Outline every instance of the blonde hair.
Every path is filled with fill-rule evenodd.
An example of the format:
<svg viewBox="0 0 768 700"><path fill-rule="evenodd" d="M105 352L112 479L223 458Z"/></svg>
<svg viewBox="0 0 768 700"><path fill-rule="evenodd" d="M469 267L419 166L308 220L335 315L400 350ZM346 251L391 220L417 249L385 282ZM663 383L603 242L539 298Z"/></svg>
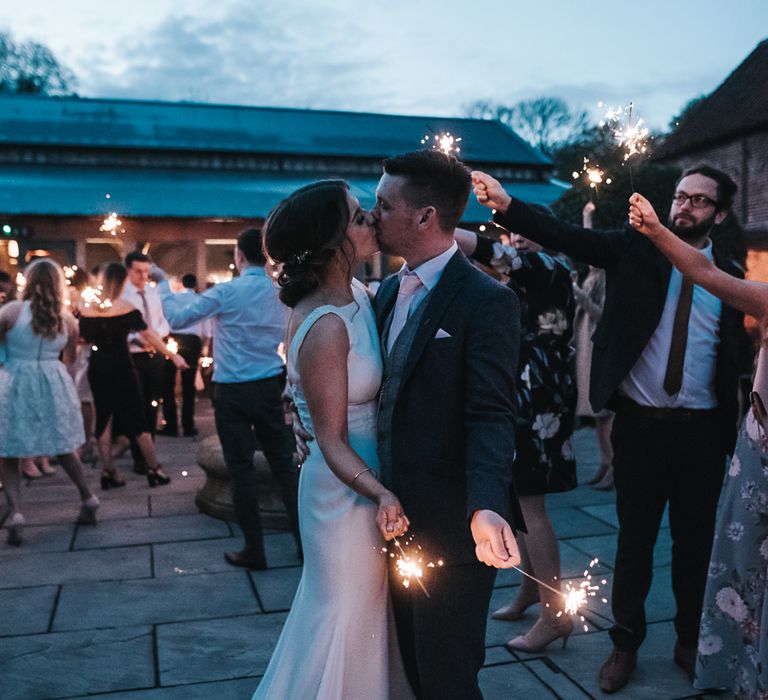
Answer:
<svg viewBox="0 0 768 700"><path fill-rule="evenodd" d="M25 271L26 282L22 299L30 301L32 317L31 325L34 334L43 338L52 339L64 331L63 311L65 291L65 282L63 272L60 266L52 260L46 258L33 262Z"/></svg>

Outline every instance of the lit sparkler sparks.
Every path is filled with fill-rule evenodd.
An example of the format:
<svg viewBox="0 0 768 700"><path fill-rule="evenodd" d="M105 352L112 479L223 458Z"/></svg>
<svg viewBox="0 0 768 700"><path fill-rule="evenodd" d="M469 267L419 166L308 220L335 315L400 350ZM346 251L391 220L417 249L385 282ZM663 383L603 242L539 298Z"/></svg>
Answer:
<svg viewBox="0 0 768 700"><path fill-rule="evenodd" d="M177 353L179 348L177 341L174 338L170 337L166 343L166 347L169 353L173 355Z"/></svg>
<svg viewBox="0 0 768 700"><path fill-rule="evenodd" d="M570 581L566 583L566 588L564 592L540 580L521 569L515 566L511 567L544 587L563 598L563 610L558 611L557 618L563 615L578 616L584 625L584 630L589 631L582 611L587 608L590 598L596 596L600 589L600 584L606 584L605 579L598 583L590 572L600 561L596 558L590 561L588 568L584 570L584 579L576 585ZM590 612L600 617L605 617L594 611ZM607 603L607 599L602 598L602 602Z"/></svg>
<svg viewBox="0 0 768 700"><path fill-rule="evenodd" d="M208 356L202 356L200 359L200 365L202 368L206 368L210 367L213 363L213 358Z"/></svg>
<svg viewBox="0 0 768 700"><path fill-rule="evenodd" d="M413 536L412 535L405 541L405 548L396 536L392 541L398 553L389 552L389 557L393 559L397 574L401 579L404 588L410 588L412 583L416 583L427 597L430 597L422 579L426 569L440 568L445 564L441 558L435 562L430 561L425 564L420 545L415 545L416 554L408 554L405 549L412 547ZM385 554L389 551L384 546L380 551Z"/></svg>
<svg viewBox="0 0 768 700"><path fill-rule="evenodd" d="M584 157L581 171L573 171L572 175L574 180L584 177L590 188L597 192L600 184L612 184L612 178L605 178L605 172L597 164L591 165L588 157Z"/></svg>
<svg viewBox="0 0 768 700"><path fill-rule="evenodd" d="M612 129L614 137L617 141L619 146L625 149L624 162L628 161L633 155L646 153L650 130L644 126L644 120L638 117L633 125L633 103L630 102L628 106L612 107L606 107L604 119L599 122L600 127L608 126ZM626 115L626 124L621 123ZM601 102L598 106L605 106Z"/></svg>
<svg viewBox="0 0 768 700"><path fill-rule="evenodd" d="M111 234L113 236L117 236L118 231L122 226L122 222L119 218L116 212L111 212L103 221L99 230L103 232Z"/></svg>
<svg viewBox="0 0 768 700"><path fill-rule="evenodd" d="M460 151L458 144L462 141L462 138L451 135L449 131L444 133L436 134L432 136L426 135L421 139L421 145L427 145L431 143L432 149L441 151L446 155L453 155L457 157Z"/></svg>
<svg viewBox="0 0 768 700"><path fill-rule="evenodd" d="M111 308L112 304L111 298L103 298L103 288L100 284L98 287L87 286L81 293L81 298L85 308L96 306L101 309Z"/></svg>

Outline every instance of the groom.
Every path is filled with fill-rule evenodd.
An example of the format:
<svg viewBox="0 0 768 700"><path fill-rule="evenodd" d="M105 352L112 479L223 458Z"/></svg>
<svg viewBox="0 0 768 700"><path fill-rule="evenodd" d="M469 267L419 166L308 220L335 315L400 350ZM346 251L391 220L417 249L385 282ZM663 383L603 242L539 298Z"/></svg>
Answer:
<svg viewBox="0 0 768 700"><path fill-rule="evenodd" d="M374 303L385 362L385 376L381 391L378 424L382 481L397 494L409 519L414 542L424 548L425 561L442 559L446 564L425 577L429 598L417 587L405 589L393 575L391 586L399 642L409 680L418 698L482 698L476 677L484 661L486 621L496 570L520 563L512 528L525 529L521 514L511 489L511 471L514 454L514 396L520 332L518 300L513 293L473 267L454 244L453 232L462 217L471 187L470 171L459 161L438 151L416 151L385 160L372 215L381 251L405 258L402 269L382 283Z"/></svg>

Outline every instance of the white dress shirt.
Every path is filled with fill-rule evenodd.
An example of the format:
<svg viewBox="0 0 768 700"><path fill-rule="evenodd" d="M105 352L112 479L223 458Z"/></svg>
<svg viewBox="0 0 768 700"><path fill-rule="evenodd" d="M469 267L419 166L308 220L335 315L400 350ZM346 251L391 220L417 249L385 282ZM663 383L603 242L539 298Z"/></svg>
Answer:
<svg viewBox="0 0 768 700"><path fill-rule="evenodd" d="M143 301L142 296L137 287L128 280L126 280L121 298L129 302L140 311L149 330L154 331L161 339L169 335L170 327L163 312L159 289L146 283L143 290L146 301L146 308ZM145 344L139 334L133 333L128 336L129 348L132 353L145 352ZM149 319L145 309L149 310Z"/></svg>
<svg viewBox="0 0 768 700"><path fill-rule="evenodd" d="M714 384L717 352L720 339L721 300L697 285L693 285L693 296L685 354L682 385L678 393L669 395L663 387L672 339L673 326L682 284L682 273L673 267L661 320L638 360L620 386L619 392L641 405L662 408L712 409L717 406ZM713 255L711 242L702 252L711 260Z"/></svg>
<svg viewBox="0 0 768 700"><path fill-rule="evenodd" d="M277 291L263 267L254 266L245 268L240 275L229 282L218 284L199 295L190 295L194 301L189 304L185 295L173 294L166 280L159 285L164 313L174 326L183 328L206 319L213 319L214 381L222 383L235 383L251 381L277 376L283 371L284 362L277 349L284 340L287 320L287 308L279 301Z"/></svg>
<svg viewBox="0 0 768 700"><path fill-rule="evenodd" d="M387 338L387 352L389 353L404 325L399 324L394 328L397 319L401 316L407 319L439 281L446 266L458 249L457 242L453 242L447 250L425 262L411 271L405 262L398 273L398 279L400 283L406 275L415 275L422 283L408 295L398 294L393 313L392 325L389 330Z"/></svg>

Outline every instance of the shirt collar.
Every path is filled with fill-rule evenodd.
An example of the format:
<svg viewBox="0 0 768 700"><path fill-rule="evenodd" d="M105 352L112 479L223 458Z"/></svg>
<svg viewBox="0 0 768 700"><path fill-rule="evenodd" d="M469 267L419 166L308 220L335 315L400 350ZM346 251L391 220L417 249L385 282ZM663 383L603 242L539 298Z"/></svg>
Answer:
<svg viewBox="0 0 768 700"><path fill-rule="evenodd" d="M254 266L249 266L240 271L240 276L249 276L261 274L267 275L264 267L253 265Z"/></svg>
<svg viewBox="0 0 768 700"><path fill-rule="evenodd" d="M707 239L707 244L701 251L709 260L713 260L713 244L711 239Z"/></svg>
<svg viewBox="0 0 768 700"><path fill-rule="evenodd" d="M438 282L445 267L458 249L456 242L454 241L449 248L442 253L426 261L411 271L405 262L398 273L399 282L405 275L414 274L419 277L420 281L427 290L431 290Z"/></svg>

